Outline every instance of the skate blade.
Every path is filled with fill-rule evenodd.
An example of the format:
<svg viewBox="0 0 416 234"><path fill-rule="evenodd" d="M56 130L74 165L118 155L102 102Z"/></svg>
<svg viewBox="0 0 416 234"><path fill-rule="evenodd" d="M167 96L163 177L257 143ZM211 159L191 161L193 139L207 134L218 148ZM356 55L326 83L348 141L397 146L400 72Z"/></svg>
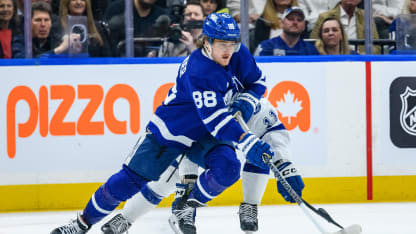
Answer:
<svg viewBox="0 0 416 234"><path fill-rule="evenodd" d="M245 234L254 234L254 232L252 231L245 231Z"/></svg>
<svg viewBox="0 0 416 234"><path fill-rule="evenodd" d="M176 234L183 234L183 233L179 228L179 224L177 219L176 216L172 215L171 215L168 220L169 224L171 228L174 232Z"/></svg>
<svg viewBox="0 0 416 234"><path fill-rule="evenodd" d="M360 225L356 224L354 224L336 232L326 233L327 234L358 234L362 233L362 229Z"/></svg>

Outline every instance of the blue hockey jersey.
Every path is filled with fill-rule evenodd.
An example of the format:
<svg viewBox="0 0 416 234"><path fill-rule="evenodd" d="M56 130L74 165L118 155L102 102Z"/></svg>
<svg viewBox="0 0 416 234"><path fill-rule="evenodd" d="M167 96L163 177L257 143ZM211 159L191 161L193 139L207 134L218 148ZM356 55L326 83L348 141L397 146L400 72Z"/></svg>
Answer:
<svg viewBox="0 0 416 234"><path fill-rule="evenodd" d="M170 90L162 105L157 108L152 118L147 127L162 145L176 147L185 149L190 147L192 143L199 140L205 135L209 133L219 140L232 141L237 142L240 136L244 132L240 126L228 112L228 106L236 93L249 90L253 92L260 98L263 94L265 90L265 79L248 49L242 44L239 51L234 53L228 66L223 67L207 57L200 48L195 51L183 61L179 68L175 84Z"/></svg>

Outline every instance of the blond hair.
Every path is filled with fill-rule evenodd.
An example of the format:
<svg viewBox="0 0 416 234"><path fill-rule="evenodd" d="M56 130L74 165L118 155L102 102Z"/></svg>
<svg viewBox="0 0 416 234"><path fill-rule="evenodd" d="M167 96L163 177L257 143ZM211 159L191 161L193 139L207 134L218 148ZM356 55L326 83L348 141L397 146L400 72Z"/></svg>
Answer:
<svg viewBox="0 0 416 234"><path fill-rule="evenodd" d="M403 6L402 10L402 14L411 14L416 13L416 12L410 12L409 5L410 7L410 1L412 0L405 0Z"/></svg>
<svg viewBox="0 0 416 234"><path fill-rule="evenodd" d="M277 13L278 13L276 8L275 0L267 0L263 11L263 17L267 26L271 27L272 29L276 29L281 27L280 22L282 20L277 17ZM298 5L297 0L292 0L291 5L292 6L296 6Z"/></svg>
<svg viewBox="0 0 416 234"><path fill-rule="evenodd" d="M94 18L92 12L91 4L90 0L85 0L86 4L85 12L84 13L87 17L87 22L88 36L96 39L100 45L101 47L104 43L103 40L98 31L95 25ZM60 1L59 14L60 22L62 26L65 31L68 29L68 23L69 7L71 0L62 0Z"/></svg>

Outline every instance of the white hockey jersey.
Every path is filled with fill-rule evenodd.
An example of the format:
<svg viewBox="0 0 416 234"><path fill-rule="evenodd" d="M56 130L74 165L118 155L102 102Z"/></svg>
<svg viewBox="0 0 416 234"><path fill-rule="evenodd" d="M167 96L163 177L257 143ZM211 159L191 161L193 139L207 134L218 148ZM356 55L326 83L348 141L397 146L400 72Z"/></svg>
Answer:
<svg viewBox="0 0 416 234"><path fill-rule="evenodd" d="M260 104L253 115L247 123L248 126L251 132L267 143L271 146L271 150L274 154L273 159L274 162L280 159L290 159L289 150L288 151L290 140L289 133L282 123L278 118L278 114L274 106L265 98L261 98Z"/></svg>

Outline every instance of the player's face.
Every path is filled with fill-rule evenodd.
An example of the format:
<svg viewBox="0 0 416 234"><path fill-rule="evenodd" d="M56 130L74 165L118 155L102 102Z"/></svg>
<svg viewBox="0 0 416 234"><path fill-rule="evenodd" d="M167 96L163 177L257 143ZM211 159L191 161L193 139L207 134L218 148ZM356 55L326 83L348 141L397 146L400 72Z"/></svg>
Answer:
<svg viewBox="0 0 416 234"><path fill-rule="evenodd" d="M86 0L70 0L68 8L69 8L69 13L72 15L80 16L84 14L86 7Z"/></svg>
<svg viewBox="0 0 416 234"><path fill-rule="evenodd" d="M236 44L236 42L231 41L215 40L212 44L212 54L213 60L219 64L224 67L228 65L233 54L235 50Z"/></svg>
<svg viewBox="0 0 416 234"><path fill-rule="evenodd" d="M327 20L322 26L322 34L321 36L323 41L326 46L333 47L339 45L340 42L342 38L342 35L340 26L336 20Z"/></svg>

